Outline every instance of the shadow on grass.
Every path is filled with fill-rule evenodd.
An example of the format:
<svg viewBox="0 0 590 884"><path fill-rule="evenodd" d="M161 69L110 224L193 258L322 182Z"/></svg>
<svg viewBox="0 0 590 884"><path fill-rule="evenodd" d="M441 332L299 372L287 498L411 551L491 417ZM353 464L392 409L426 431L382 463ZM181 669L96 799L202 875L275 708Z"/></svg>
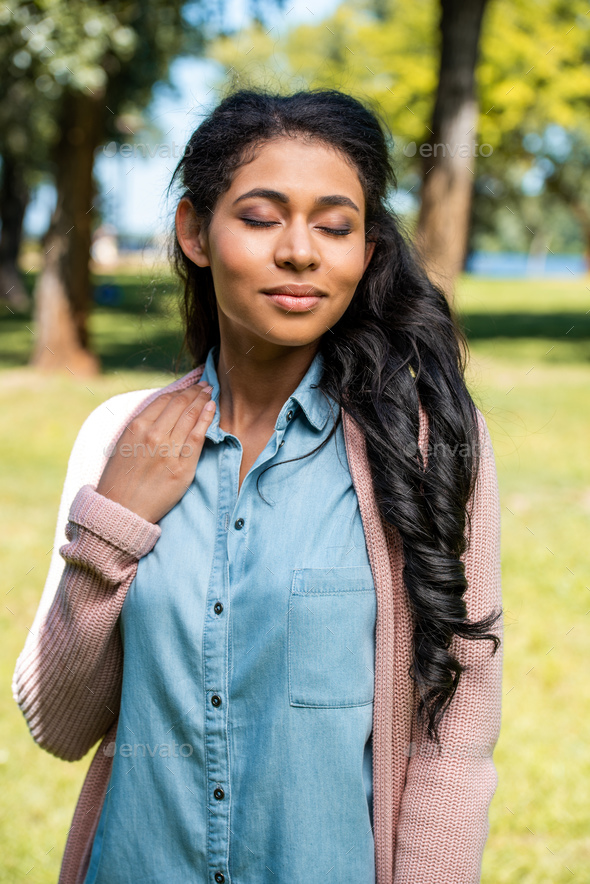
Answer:
<svg viewBox="0 0 590 884"><path fill-rule="evenodd" d="M469 313L461 314L460 321L469 339L474 340L497 338L528 338L561 339L566 335L573 340L590 339L590 310L588 314L576 312L526 313Z"/></svg>
<svg viewBox="0 0 590 884"><path fill-rule="evenodd" d="M125 340L111 340L104 334L94 336L94 348L100 358L103 371L109 372L120 371L144 371L183 374L189 371L192 366L186 353L179 359L183 335L179 326L177 329L161 327L147 334ZM133 328L134 317L130 317L129 327Z"/></svg>

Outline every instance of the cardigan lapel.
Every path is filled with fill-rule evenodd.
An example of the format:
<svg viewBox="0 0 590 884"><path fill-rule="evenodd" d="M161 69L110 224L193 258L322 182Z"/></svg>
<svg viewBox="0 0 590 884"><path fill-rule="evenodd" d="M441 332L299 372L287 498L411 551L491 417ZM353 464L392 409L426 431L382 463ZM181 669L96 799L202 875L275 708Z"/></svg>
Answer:
<svg viewBox="0 0 590 884"><path fill-rule="evenodd" d="M409 674L413 651L413 626L403 576L403 549L400 533L382 520L375 497L364 435L357 422L342 409L343 427L350 472L357 495L377 596L374 711L373 718L373 784L374 792L373 817L376 852L376 881L380 884L392 884L396 851L396 832L409 759L411 754L412 716L416 698L414 684ZM425 414L420 405L420 446L424 445L426 430Z"/></svg>

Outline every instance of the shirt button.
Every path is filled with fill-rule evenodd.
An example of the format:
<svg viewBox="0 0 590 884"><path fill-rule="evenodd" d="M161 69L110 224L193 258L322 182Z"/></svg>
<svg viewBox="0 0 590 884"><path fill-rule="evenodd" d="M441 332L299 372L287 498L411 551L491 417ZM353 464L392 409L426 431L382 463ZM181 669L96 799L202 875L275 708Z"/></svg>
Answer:
<svg viewBox="0 0 590 884"><path fill-rule="evenodd" d="M289 410L286 415L287 422L288 421L290 421L292 419L293 415L293 411L291 410Z"/></svg>
<svg viewBox="0 0 590 884"><path fill-rule="evenodd" d="M223 789L219 787L214 790L214 796L217 800L221 800L223 799L225 794Z"/></svg>
<svg viewBox="0 0 590 884"><path fill-rule="evenodd" d="M217 882L217 884L224 884L225 880L225 876L220 872L216 872L214 878L215 882Z"/></svg>
<svg viewBox="0 0 590 884"><path fill-rule="evenodd" d="M284 439L280 442L279 447L279 448L283 446L285 441Z"/></svg>
<svg viewBox="0 0 590 884"><path fill-rule="evenodd" d="M211 698L211 702L213 706L218 707L220 706L222 701L219 695L214 694Z"/></svg>
<svg viewBox="0 0 590 884"><path fill-rule="evenodd" d="M241 530L243 527L245 523L243 518L239 518L235 523L234 526L237 530Z"/></svg>
<svg viewBox="0 0 590 884"><path fill-rule="evenodd" d="M223 610L223 604L219 601L215 603L214 608L215 613L219 615Z"/></svg>

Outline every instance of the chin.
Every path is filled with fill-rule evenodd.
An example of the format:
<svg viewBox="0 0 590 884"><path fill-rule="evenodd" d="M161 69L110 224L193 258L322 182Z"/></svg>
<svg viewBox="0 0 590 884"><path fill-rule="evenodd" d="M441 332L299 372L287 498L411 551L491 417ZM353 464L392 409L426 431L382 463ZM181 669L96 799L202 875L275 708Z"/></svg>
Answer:
<svg viewBox="0 0 590 884"><path fill-rule="evenodd" d="M290 328L285 328L283 333L277 333L277 323L271 332L257 331L258 336L265 342L279 346L292 347L304 347L310 345L318 340L326 329L311 328L305 331L300 328L296 330L293 326Z"/></svg>

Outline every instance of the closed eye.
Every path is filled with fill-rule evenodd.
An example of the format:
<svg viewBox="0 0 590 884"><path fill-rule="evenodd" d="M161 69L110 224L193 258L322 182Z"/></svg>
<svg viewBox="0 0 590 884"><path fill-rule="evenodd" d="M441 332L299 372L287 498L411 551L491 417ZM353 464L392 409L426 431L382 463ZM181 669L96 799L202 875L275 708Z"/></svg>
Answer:
<svg viewBox="0 0 590 884"><path fill-rule="evenodd" d="M242 219L246 225L256 228L267 228L278 223L279 222L267 222L254 219L242 218ZM347 235L352 232L350 228L331 228L320 226L317 228L331 234L339 236Z"/></svg>

